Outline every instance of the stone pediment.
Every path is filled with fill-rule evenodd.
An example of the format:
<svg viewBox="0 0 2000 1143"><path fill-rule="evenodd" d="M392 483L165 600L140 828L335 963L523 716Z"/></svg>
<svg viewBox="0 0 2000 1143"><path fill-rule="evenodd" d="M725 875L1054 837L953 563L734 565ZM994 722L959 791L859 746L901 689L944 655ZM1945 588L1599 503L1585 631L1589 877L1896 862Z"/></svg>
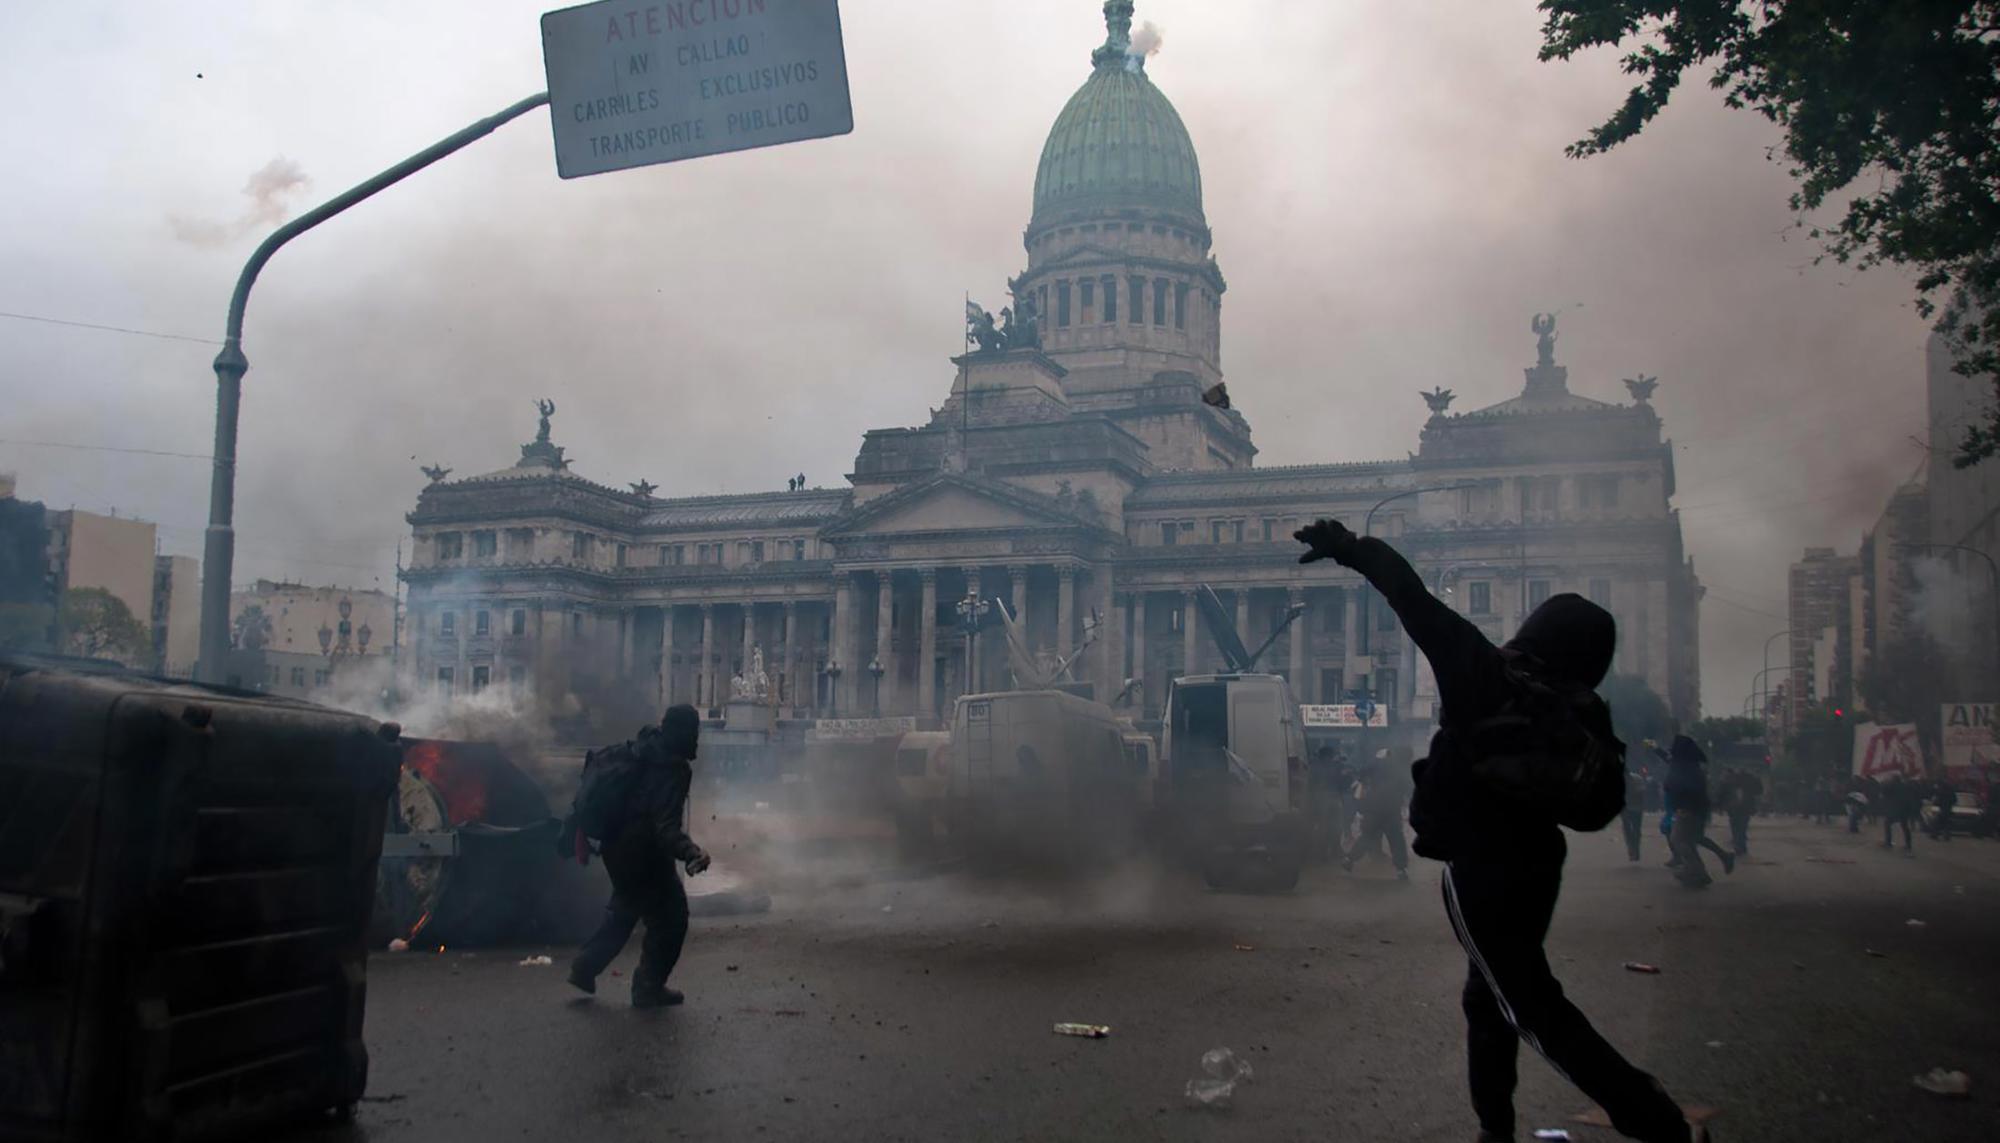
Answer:
<svg viewBox="0 0 2000 1143"><path fill-rule="evenodd" d="M915 534L1085 527L1094 526L1053 498L1000 482L968 475L945 473L870 500L857 511L829 525L821 534L831 539L865 536L887 538L900 534Z"/></svg>

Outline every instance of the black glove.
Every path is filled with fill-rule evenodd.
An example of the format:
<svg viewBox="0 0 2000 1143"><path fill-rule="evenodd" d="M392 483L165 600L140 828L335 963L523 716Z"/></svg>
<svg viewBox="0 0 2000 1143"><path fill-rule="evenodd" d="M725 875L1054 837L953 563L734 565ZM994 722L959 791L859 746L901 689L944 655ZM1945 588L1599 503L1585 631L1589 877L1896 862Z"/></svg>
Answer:
<svg viewBox="0 0 2000 1143"><path fill-rule="evenodd" d="M1309 551L1298 558L1302 564L1330 558L1344 565L1351 565L1359 540L1351 531L1338 521L1329 519L1320 519L1294 533L1294 538L1309 547Z"/></svg>
<svg viewBox="0 0 2000 1143"><path fill-rule="evenodd" d="M699 875L710 867L711 857L704 851L698 850L695 855L685 862L685 870L689 876Z"/></svg>

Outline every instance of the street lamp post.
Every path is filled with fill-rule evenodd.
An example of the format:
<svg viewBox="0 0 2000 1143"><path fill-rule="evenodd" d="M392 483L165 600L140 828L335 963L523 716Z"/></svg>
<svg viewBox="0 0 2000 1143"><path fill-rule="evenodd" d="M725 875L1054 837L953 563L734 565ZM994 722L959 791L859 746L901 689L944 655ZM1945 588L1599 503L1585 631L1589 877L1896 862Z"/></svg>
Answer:
<svg viewBox="0 0 2000 1143"><path fill-rule="evenodd" d="M838 719L838 679L842 673L842 669L837 661L830 659L822 670L828 680L828 699L829 719Z"/></svg>
<svg viewBox="0 0 2000 1143"><path fill-rule="evenodd" d="M872 707L873 717L880 718L881 714L880 699L880 685L885 669L878 658L871 658L866 669L872 680Z"/></svg>
<svg viewBox="0 0 2000 1143"><path fill-rule="evenodd" d="M223 347L213 364L217 380L217 401L209 525L205 533L198 675L204 682L222 682L229 643L229 600L234 548L233 509L241 381L250 366L241 348L243 320L249 293L262 268L281 246L300 234L494 131L505 123L549 102L549 93L541 91L467 127L278 228L256 248L239 275L229 305Z"/></svg>
<svg viewBox="0 0 2000 1143"><path fill-rule="evenodd" d="M969 591L967 595L955 605L965 649L964 693L975 693L977 689L975 676L976 659L975 646L978 627L991 610L992 603Z"/></svg>
<svg viewBox="0 0 2000 1143"><path fill-rule="evenodd" d="M1792 629L1788 628L1777 632L1768 637L1764 645L1763 656L1763 670L1753 679L1752 694L1768 698L1768 692L1760 690L1761 681L1772 668L1770 661L1771 646L1778 638L1786 636L1792 633Z"/></svg>

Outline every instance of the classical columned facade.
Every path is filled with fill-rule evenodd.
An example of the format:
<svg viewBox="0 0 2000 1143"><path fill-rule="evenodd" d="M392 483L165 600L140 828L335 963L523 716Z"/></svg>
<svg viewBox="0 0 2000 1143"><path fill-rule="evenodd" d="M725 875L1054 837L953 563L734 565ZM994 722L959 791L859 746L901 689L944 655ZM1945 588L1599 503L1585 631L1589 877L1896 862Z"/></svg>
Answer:
<svg viewBox="0 0 2000 1143"><path fill-rule="evenodd" d="M1536 358L1522 378L1409 378L1431 413L1416 442L1383 442L1382 459L1260 468L1246 409L1264 405L1257 378L1234 377L1223 396L1222 275L1202 198L1199 162L1183 121L1130 47L1131 2L1109 0L1106 39L1052 126L1035 171L1021 270L1002 318L970 314L969 348L937 380L944 401L915 426L868 430L838 486L722 496L664 497L645 481L622 490L578 476L550 438L551 403L512 467L458 480L438 469L410 515L411 685L457 693L503 684L533 698L560 724L618 730L674 701L720 712L737 677L763 671L780 719L903 714L936 726L961 694L1010 687L1004 631L962 622L974 603L1012 611L1037 657L1075 658L1070 677L1146 724L1177 675L1221 667L1195 593L1206 584L1251 650L1297 611L1260 660L1310 703L1367 694L1409 725L1434 717L1435 681L1388 609L1349 572L1325 562L1300 566L1292 531L1323 515L1395 540L1433 591L1498 641L1546 596L1572 590L1606 605L1621 625L1616 671L1643 681L1684 721L1699 715L1695 617L1702 590L1681 543L1671 450L1646 377L1575 392L1554 356L1554 318L1535 318ZM1483 392L1488 403L1454 414L1455 392ZM1365 416L1379 390L1353 404Z"/></svg>

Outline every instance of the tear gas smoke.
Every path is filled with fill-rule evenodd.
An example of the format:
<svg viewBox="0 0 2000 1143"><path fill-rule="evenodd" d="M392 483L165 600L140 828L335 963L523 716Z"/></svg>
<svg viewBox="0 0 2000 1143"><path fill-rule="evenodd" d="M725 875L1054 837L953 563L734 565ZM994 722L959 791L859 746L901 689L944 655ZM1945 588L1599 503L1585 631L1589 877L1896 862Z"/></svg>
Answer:
<svg viewBox="0 0 2000 1143"><path fill-rule="evenodd" d="M281 156L271 160L248 177L241 193L251 199L243 214L228 222L169 214L168 223L176 239L198 247L215 248L281 224L290 214L290 198L311 183L308 177L296 162Z"/></svg>
<svg viewBox="0 0 2000 1143"><path fill-rule="evenodd" d="M1163 44L1163 32L1153 23L1147 20L1131 37L1128 55L1142 58L1154 56L1160 51Z"/></svg>

